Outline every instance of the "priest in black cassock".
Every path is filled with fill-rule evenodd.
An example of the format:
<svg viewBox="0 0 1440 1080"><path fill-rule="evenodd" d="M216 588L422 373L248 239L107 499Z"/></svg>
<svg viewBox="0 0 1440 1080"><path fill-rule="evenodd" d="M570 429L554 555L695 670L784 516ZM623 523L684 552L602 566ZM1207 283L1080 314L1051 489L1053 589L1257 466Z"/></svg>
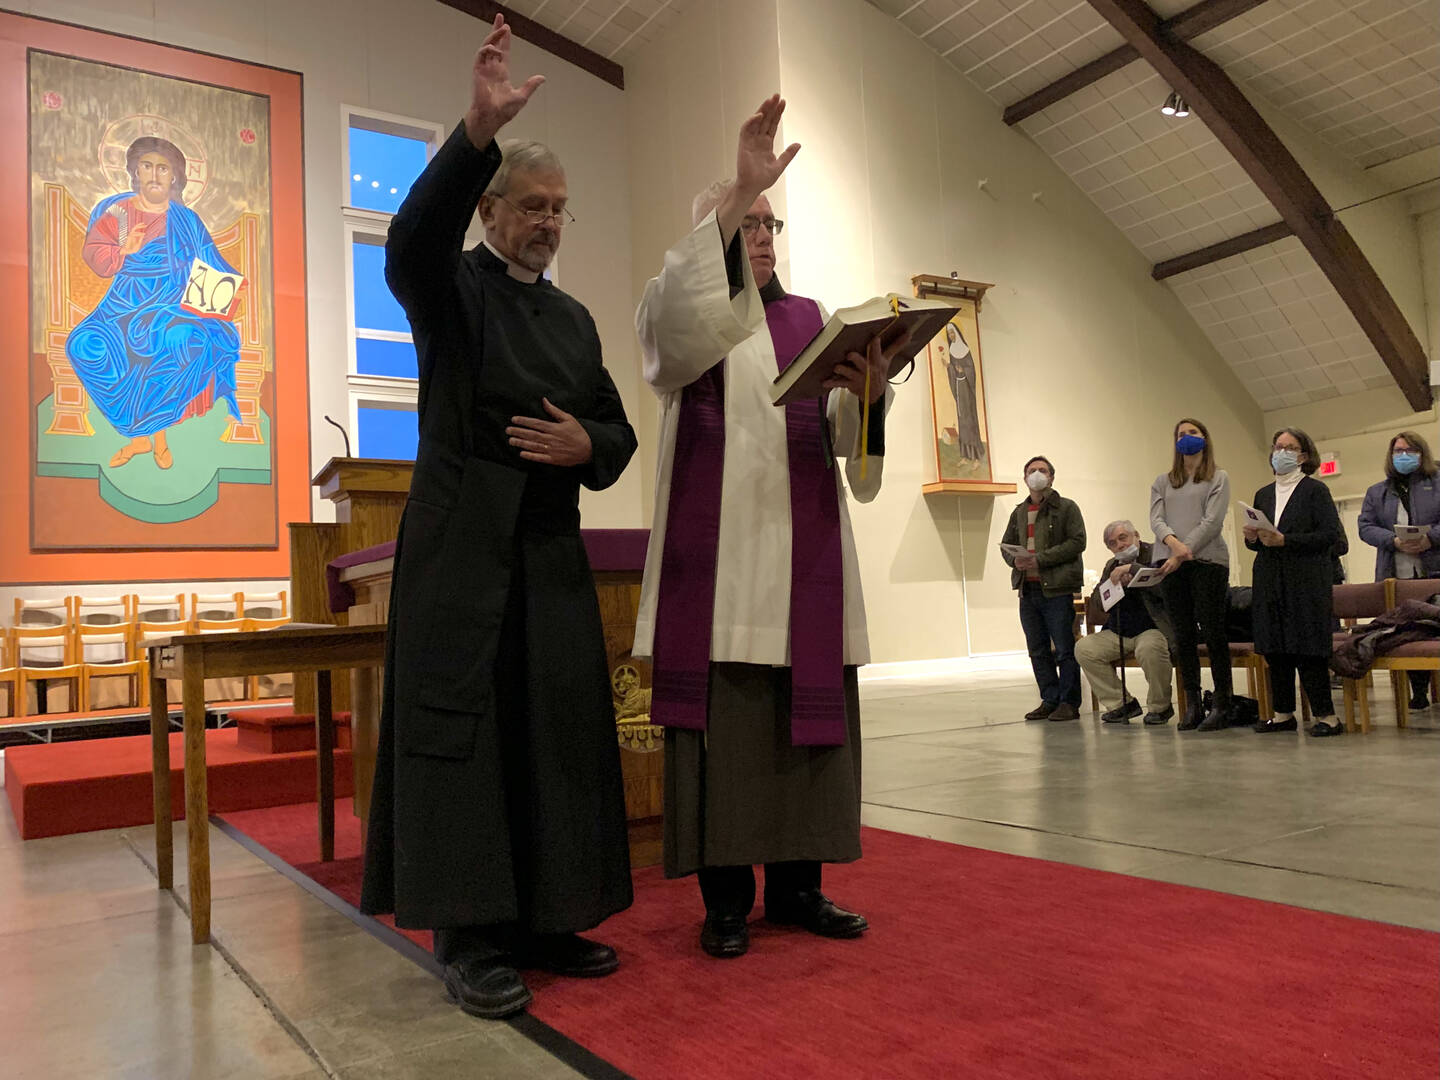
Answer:
<svg viewBox="0 0 1440 1080"><path fill-rule="evenodd" d="M544 80L539 75L514 88L508 73L510 30L498 16L474 64L472 105L415 184L390 226L386 278L410 319L419 359L419 449L396 552L381 728L369 826L362 905L367 914L394 912L399 927L433 929L448 993L473 1015L497 1018L523 1009L532 998L517 969L531 967L574 976L608 975L619 964L613 949L577 936L632 903L622 782L600 614L579 527L579 485L601 490L619 479L637 444L603 359L596 327L586 308L542 278L569 218L564 174L552 152L536 143L496 145L495 136ZM487 234L484 243L464 252L463 237L477 206Z"/></svg>

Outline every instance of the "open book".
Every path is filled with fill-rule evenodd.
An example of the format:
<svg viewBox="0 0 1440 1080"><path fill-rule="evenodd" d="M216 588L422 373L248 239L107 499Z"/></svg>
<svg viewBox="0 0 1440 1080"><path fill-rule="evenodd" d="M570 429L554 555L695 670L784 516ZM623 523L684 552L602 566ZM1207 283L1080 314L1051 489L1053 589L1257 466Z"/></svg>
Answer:
<svg viewBox="0 0 1440 1080"><path fill-rule="evenodd" d="M954 315L958 307L941 299L906 297L891 293L856 306L837 310L819 332L772 384L771 399L776 406L823 395L825 381L850 352L864 354L871 339L881 333L882 346L887 346L908 330L910 339L891 359L888 377L892 377L909 364ZM897 318L892 302L900 309Z"/></svg>
<svg viewBox="0 0 1440 1080"><path fill-rule="evenodd" d="M206 263L198 256L193 259L191 269L180 302L182 309L206 317L230 320L235 312L240 292L246 280L243 275L220 270Z"/></svg>

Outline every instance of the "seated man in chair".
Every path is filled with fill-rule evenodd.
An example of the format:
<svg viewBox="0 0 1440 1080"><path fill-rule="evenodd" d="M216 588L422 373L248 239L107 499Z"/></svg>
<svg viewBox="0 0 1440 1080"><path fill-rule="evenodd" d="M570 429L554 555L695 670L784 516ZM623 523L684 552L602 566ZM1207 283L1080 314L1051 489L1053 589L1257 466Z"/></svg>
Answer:
<svg viewBox="0 0 1440 1080"><path fill-rule="evenodd" d="M1075 646L1075 656L1104 710L1102 722L1126 724L1143 711L1135 698L1124 694L1113 665L1130 657L1136 657L1147 682L1147 702L1144 712L1144 724L1152 726L1164 725L1175 714L1171 699L1172 671L1169 645L1170 629L1162 598L1156 588L1138 588L1126 593L1109 611L1102 630L1083 637ZM1140 542L1138 531L1129 520L1118 520L1106 525L1102 538L1113 557L1106 563L1101 578L1124 587L1129 584L1137 565L1148 565L1152 560L1152 544ZM1100 607L1098 585L1088 601L1092 613Z"/></svg>

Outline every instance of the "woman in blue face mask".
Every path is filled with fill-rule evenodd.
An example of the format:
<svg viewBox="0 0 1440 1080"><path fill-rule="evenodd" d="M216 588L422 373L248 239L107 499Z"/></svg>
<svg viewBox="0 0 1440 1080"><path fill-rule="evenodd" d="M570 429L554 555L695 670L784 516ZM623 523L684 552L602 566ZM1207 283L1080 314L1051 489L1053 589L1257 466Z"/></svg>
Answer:
<svg viewBox="0 0 1440 1080"><path fill-rule="evenodd" d="M1296 731L1295 706L1297 672L1315 719L1309 734L1321 737L1341 734L1345 729L1334 715L1328 667L1333 644L1332 621L1333 551L1341 534L1340 520L1327 485L1311 476L1319 467L1319 456L1312 438L1297 428L1283 428L1272 436L1271 466L1276 480L1257 491L1253 503L1273 527L1261 531L1248 525L1243 529L1246 546L1254 552L1252 616L1255 649L1265 657L1271 676L1274 716L1260 718L1254 729L1261 733Z"/></svg>
<svg viewBox="0 0 1440 1080"><path fill-rule="evenodd" d="M1396 434L1389 442L1384 465L1386 478L1368 489L1358 521L1360 539L1377 549L1375 579L1440 577L1440 483L1436 462L1426 441L1413 431ZM1411 672L1411 710L1430 706L1429 677L1426 672ZM1425 530L1418 538L1404 539L1397 535L1397 526L1417 526Z"/></svg>
<svg viewBox="0 0 1440 1080"><path fill-rule="evenodd" d="M1150 495L1150 523L1156 539L1155 558L1164 558L1165 577L1160 586L1173 626L1176 663L1187 707L1178 726L1180 730L1216 731L1227 726L1232 696L1231 664L1225 624L1228 608L1229 552L1221 530L1230 503L1228 474L1216 465L1214 449L1204 424L1187 417L1176 424L1171 469L1155 478ZM1207 715L1201 704L1201 672L1198 643L1206 644L1215 691L1213 707Z"/></svg>

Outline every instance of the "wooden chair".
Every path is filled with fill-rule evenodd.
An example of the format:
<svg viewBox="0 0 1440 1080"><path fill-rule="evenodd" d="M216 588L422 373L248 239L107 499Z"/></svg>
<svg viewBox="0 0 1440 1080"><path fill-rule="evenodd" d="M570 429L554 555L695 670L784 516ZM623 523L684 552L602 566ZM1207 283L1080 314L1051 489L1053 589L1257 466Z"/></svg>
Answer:
<svg viewBox="0 0 1440 1080"><path fill-rule="evenodd" d="M77 712L83 708L83 665L74 660L74 637L69 626L17 626L10 629L11 649L18 677L17 698L21 703L19 711L28 712L28 690L31 683L65 682L70 685L70 709Z"/></svg>
<svg viewBox="0 0 1440 1080"><path fill-rule="evenodd" d="M1333 586L1332 611L1348 631L1384 613L1390 607L1388 582L1377 582L1344 584ZM1368 674L1362 679L1342 679L1342 693L1345 725L1348 732L1356 730L1355 705L1359 699L1361 716L1360 727L1362 732L1370 731L1369 700L1368 693L1370 680ZM1347 631L1335 634L1335 642L1337 646L1350 636Z"/></svg>
<svg viewBox="0 0 1440 1080"><path fill-rule="evenodd" d="M1084 623L1086 636L1097 632L1102 629L1105 621L1105 613L1099 603L1091 604L1087 602L1084 611ZM1139 670L1140 665L1133 651L1123 659L1123 668ZM1092 686L1090 695L1092 713L1099 713L1099 702ZM1122 666L1122 662L1118 659L1110 665L1117 670Z"/></svg>
<svg viewBox="0 0 1440 1080"><path fill-rule="evenodd" d="M72 632L74 641L73 660L84 667L80 710L85 711L107 708L121 702L109 700L108 683L91 681L125 677L129 691L125 698L126 703L136 707L143 705L142 673L135 656L133 639L134 615L130 595L113 596L75 596L71 598Z"/></svg>
<svg viewBox="0 0 1440 1080"><path fill-rule="evenodd" d="M1398 728L1408 727L1409 713L1409 698L1408 673L1412 671L1431 671L1432 690L1440 669L1440 641L1428 640L1402 645L1377 658L1373 665L1374 670L1389 671L1394 696ZM1387 610L1392 610L1403 600L1426 600L1440 592L1440 579L1398 579L1390 578L1384 583L1387 590ZM1362 715L1368 723L1368 694L1362 700Z"/></svg>
<svg viewBox="0 0 1440 1080"><path fill-rule="evenodd" d="M191 631L195 633L207 633L246 629L243 611L242 592L226 594L191 594Z"/></svg>
<svg viewBox="0 0 1440 1080"><path fill-rule="evenodd" d="M0 688L4 688L8 695L8 712L4 717L0 717L0 724L17 722L25 718L25 698L21 690L19 671L12 657L11 633L7 627L0 631Z"/></svg>
<svg viewBox="0 0 1440 1080"><path fill-rule="evenodd" d="M244 618L246 630L267 630L286 625L292 621L288 612L288 597L286 589L275 592L263 593L237 593L240 614ZM290 696L293 692L293 678L282 676L263 676L253 675L246 678L246 700L257 701L267 698ZM262 695L262 688L270 692Z"/></svg>
<svg viewBox="0 0 1440 1080"><path fill-rule="evenodd" d="M134 652L142 667L142 701L147 707L150 703L149 660L148 645L153 641L189 633L192 627L184 595L144 595L132 594L130 599L134 620L132 635Z"/></svg>

